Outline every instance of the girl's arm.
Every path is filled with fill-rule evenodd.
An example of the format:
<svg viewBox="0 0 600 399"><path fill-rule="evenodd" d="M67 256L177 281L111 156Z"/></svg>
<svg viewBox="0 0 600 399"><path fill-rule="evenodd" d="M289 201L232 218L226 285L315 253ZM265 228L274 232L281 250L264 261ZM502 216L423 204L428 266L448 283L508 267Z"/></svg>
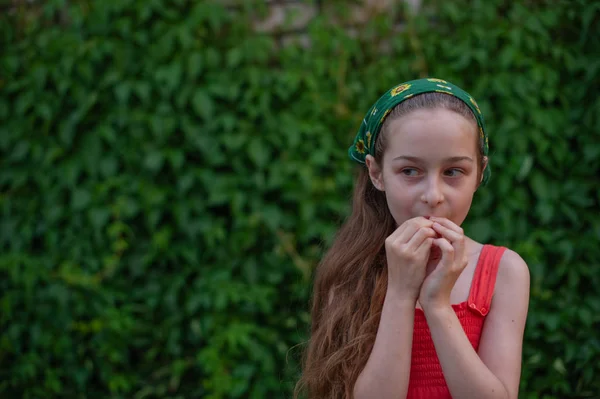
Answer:
<svg viewBox="0 0 600 399"><path fill-rule="evenodd" d="M507 250L500 261L495 291L490 310L486 318L479 346L479 354L475 352L463 330L455 313L450 305L433 304L426 308L423 304L426 317L447 384L453 399L468 398L504 398L508 399L517 398L520 378L523 335L528 308L529 296L529 272L527 266L520 256L513 251Z"/></svg>
<svg viewBox="0 0 600 399"><path fill-rule="evenodd" d="M407 393L409 381L414 319L416 301L401 298L395 291L388 288L382 310L378 331L371 354L364 369L359 376L354 388L354 399L371 398L405 398Z"/></svg>
<svg viewBox="0 0 600 399"><path fill-rule="evenodd" d="M431 227L433 223L425 218L418 217L405 222L388 237L385 242L388 273L388 284L377 333L372 351L364 368L358 377L353 390L355 399L370 398L399 398L406 397L409 382L415 307L420 287L425 277L426 265L435 233Z"/></svg>

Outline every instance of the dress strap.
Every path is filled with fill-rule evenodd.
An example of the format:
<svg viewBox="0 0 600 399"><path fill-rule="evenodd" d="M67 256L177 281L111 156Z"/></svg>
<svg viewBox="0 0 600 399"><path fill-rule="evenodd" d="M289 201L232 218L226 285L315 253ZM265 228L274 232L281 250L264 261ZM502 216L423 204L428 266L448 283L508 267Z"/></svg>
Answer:
<svg viewBox="0 0 600 399"><path fill-rule="evenodd" d="M468 302L468 307L472 310L477 312L484 316L489 312L494 290L497 274L499 264L506 247L501 247L490 245L484 245L481 251L472 282Z"/></svg>

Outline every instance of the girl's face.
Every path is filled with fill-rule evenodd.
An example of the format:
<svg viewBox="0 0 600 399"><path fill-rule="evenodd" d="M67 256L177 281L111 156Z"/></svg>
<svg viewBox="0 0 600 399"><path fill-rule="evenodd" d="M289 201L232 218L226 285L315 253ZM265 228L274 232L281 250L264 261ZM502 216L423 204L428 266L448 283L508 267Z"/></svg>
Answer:
<svg viewBox="0 0 600 399"><path fill-rule="evenodd" d="M407 220L419 216L445 217L460 226L465 219L471 206L473 196L480 182L476 126L470 121L448 109L418 110L390 122L387 133L387 146L380 166L372 156L367 156L367 165L372 181L376 188L385 192L388 207L398 226ZM488 162L484 157L484 168Z"/></svg>

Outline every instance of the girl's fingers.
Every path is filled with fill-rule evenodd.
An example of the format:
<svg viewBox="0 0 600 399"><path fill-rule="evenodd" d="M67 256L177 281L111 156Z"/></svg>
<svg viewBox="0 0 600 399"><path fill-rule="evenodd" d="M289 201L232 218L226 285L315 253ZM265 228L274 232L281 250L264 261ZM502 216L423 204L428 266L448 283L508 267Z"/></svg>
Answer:
<svg viewBox="0 0 600 399"><path fill-rule="evenodd" d="M431 221L436 222L441 225L447 228L456 232L457 233L462 235L464 233L462 228L450 220L446 218L441 218L431 217Z"/></svg>
<svg viewBox="0 0 600 399"><path fill-rule="evenodd" d="M422 217L418 217L413 219L409 220L404 223L389 236L388 238L392 243L396 242L401 243L406 243L414 236L417 231L423 227L430 227L434 223Z"/></svg>
<svg viewBox="0 0 600 399"><path fill-rule="evenodd" d="M419 255L420 256L426 256L431 250L431 248L433 244L434 238L432 237L428 237L424 240L423 240L419 247L416 248L415 253Z"/></svg>
<svg viewBox="0 0 600 399"><path fill-rule="evenodd" d="M438 238L433 240L433 245L437 246L442 252L442 256L441 263L447 265L451 265L454 259L454 254L455 250L451 243L445 238Z"/></svg>
<svg viewBox="0 0 600 399"><path fill-rule="evenodd" d="M464 235L453 230L447 227L436 221L435 221L432 227L435 231L442 235L442 237L446 238L449 242L453 243L462 239L463 239Z"/></svg>
<svg viewBox="0 0 600 399"><path fill-rule="evenodd" d="M408 247L417 249L419 247L429 238L432 238L436 236L436 232L432 228L426 227L421 227L410 239L407 244Z"/></svg>
<svg viewBox="0 0 600 399"><path fill-rule="evenodd" d="M436 221L433 225L432 228L437 232L444 238L453 246L456 259L462 259L465 252L465 244L464 235L444 226L443 226Z"/></svg>

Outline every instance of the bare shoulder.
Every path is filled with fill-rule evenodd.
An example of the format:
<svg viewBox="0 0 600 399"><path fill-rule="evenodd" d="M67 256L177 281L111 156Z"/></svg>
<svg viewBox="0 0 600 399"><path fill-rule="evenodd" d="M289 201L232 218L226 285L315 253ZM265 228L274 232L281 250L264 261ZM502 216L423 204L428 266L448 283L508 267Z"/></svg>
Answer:
<svg viewBox="0 0 600 399"><path fill-rule="evenodd" d="M502 286L513 287L514 289L523 288L529 290L530 276L529 269L526 263L520 255L514 251L507 248L501 258L499 265L496 285L502 287Z"/></svg>
<svg viewBox="0 0 600 399"><path fill-rule="evenodd" d="M500 259L492 302L492 309L508 314L522 313L526 315L528 309L530 293L530 275L528 266L521 256L513 250L507 249Z"/></svg>

